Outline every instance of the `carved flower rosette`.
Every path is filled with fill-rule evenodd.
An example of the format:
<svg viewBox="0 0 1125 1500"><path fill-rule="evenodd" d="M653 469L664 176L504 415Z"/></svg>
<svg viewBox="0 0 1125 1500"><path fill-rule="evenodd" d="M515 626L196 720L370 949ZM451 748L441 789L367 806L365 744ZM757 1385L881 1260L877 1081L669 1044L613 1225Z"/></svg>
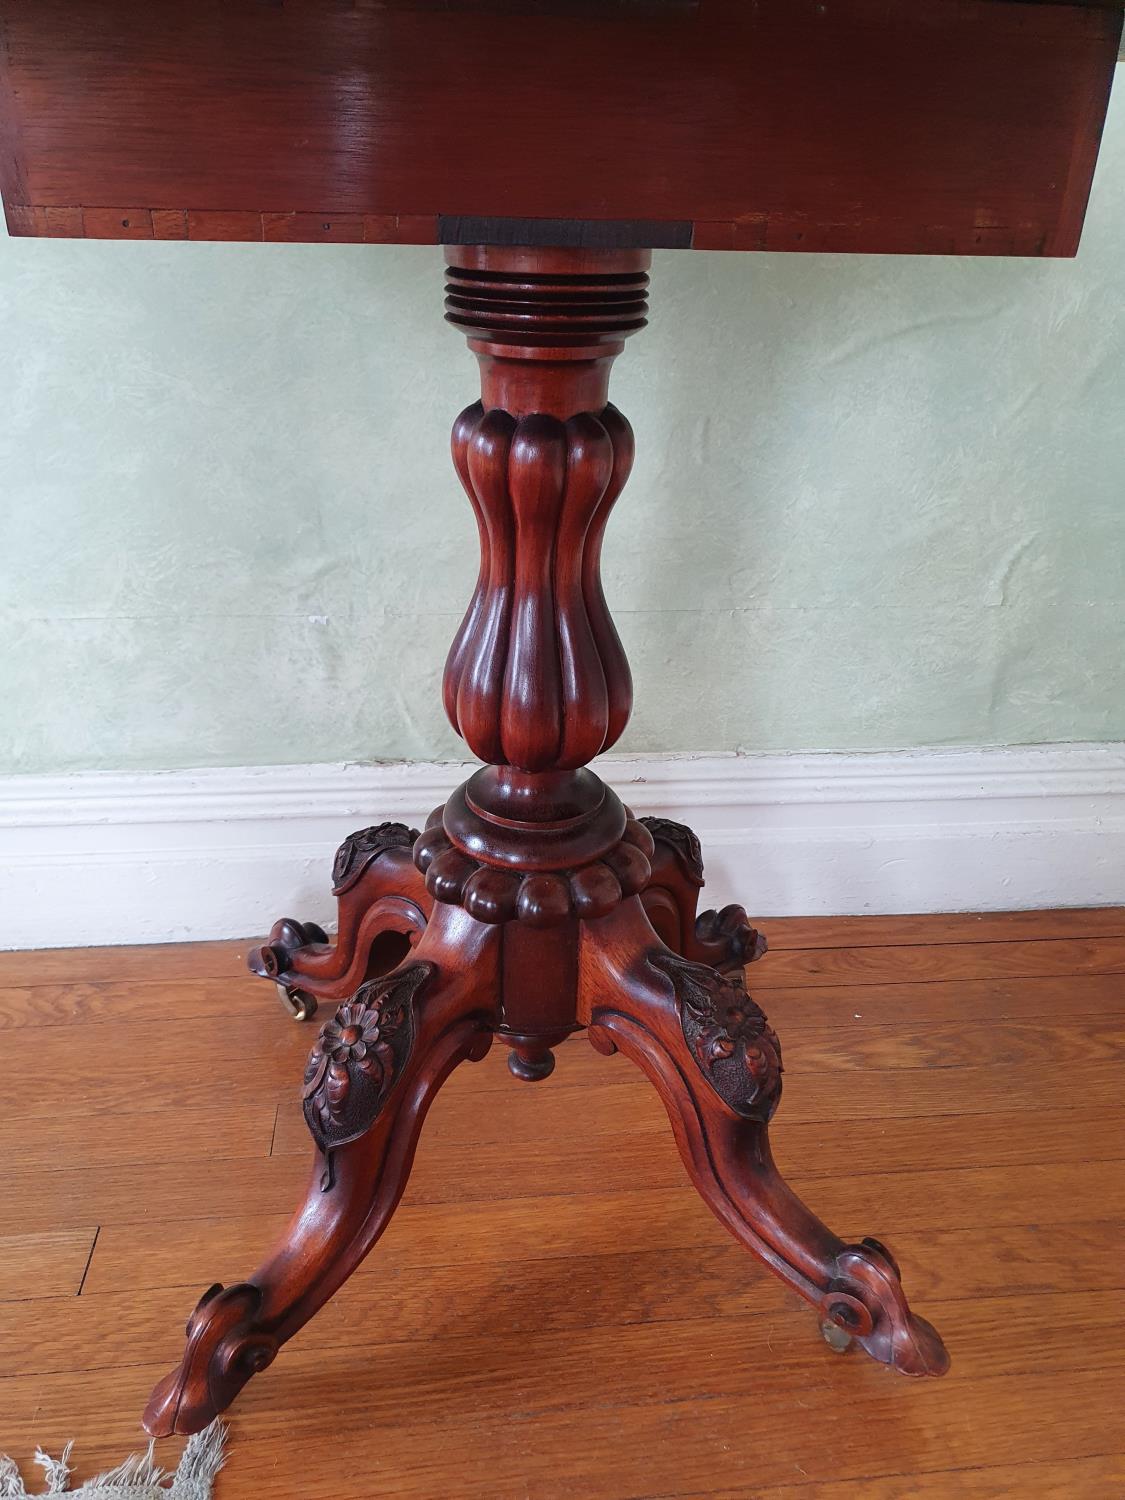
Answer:
<svg viewBox="0 0 1125 1500"><path fill-rule="evenodd" d="M416 995L434 970L431 964L413 963L362 985L322 1028L309 1056L303 1086L303 1106L306 1122L318 1146L325 1154L362 1136L375 1122L412 1049L415 1029L413 1010Z"/></svg>
<svg viewBox="0 0 1125 1500"><path fill-rule="evenodd" d="M780 1100L782 1067L780 1044L762 1009L747 995L742 974L721 974L706 966L693 963L669 951L650 954L647 962L673 982L684 1037L697 1063L714 1090L734 1112L746 1118L768 1122Z"/></svg>

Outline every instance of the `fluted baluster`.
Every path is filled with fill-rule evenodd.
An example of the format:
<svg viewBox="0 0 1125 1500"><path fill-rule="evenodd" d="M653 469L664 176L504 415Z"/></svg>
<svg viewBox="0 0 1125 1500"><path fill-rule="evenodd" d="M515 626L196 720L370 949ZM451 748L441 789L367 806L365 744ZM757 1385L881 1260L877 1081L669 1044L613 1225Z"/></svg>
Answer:
<svg viewBox="0 0 1125 1500"><path fill-rule="evenodd" d="M600 568L603 535L613 506L623 490L632 468L635 444L631 425L616 407L608 403L598 417L612 445L612 469L609 481L589 528L583 558L583 592L588 616L607 685L606 730L598 752L608 750L618 741L629 719L632 706L632 678L627 658L604 595Z"/></svg>
<svg viewBox="0 0 1125 1500"><path fill-rule="evenodd" d="M600 576L601 543L610 511L628 476L634 451L630 425L606 399L609 366L627 335L644 324L647 280L644 255L623 252L620 272L584 273L582 254L560 252L558 272L503 273L470 263L451 266L447 316L467 332L482 364L483 399L462 413L453 432L453 458L477 516L482 556L477 586L447 659L444 700L450 720L475 754L488 763L529 774L575 770L617 741L629 717L632 692L629 667L607 607Z"/></svg>

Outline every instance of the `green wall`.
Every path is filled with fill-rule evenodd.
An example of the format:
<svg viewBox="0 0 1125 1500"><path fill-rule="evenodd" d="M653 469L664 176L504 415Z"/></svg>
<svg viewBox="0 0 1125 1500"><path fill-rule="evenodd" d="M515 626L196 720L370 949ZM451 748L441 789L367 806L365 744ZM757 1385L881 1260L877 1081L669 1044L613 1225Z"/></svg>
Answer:
<svg viewBox="0 0 1125 1500"><path fill-rule="evenodd" d="M629 343L615 370L614 397L637 429L638 462L606 542L607 590L634 667L638 706L621 748L636 752L890 748L894 747L1125 739L1125 91L1117 87L1083 248L1076 262L660 253L654 259L651 327ZM474 360L441 318L441 253L438 249L0 241L0 393L2 773L458 756L460 747L439 710L440 664L475 577L475 526L447 459L448 426L476 393Z"/></svg>

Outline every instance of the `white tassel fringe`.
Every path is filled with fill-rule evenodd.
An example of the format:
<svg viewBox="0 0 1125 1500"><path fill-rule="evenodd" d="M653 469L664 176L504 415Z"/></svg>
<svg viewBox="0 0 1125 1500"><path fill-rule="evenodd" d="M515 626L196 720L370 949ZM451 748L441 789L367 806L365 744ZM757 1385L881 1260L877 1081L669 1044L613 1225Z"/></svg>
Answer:
<svg viewBox="0 0 1125 1500"><path fill-rule="evenodd" d="M69 1489L72 1444L68 1444L59 1458L55 1459L40 1451L36 1452L35 1461L44 1471L47 1488L39 1494L50 1496L66 1494L93 1500L210 1500L214 1479L225 1459L226 1428L216 1420L202 1431L189 1438L175 1473L171 1474L156 1466L153 1443L144 1455L133 1455L112 1471L85 1483L76 1490ZM0 1500L34 1500L33 1492L27 1490L14 1462L5 1455L0 1455Z"/></svg>

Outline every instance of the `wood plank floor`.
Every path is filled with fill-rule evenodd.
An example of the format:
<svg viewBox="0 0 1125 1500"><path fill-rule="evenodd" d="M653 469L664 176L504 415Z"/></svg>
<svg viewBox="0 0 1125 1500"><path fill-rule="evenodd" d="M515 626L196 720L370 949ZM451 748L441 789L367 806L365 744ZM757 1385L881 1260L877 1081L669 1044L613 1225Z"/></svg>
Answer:
<svg viewBox="0 0 1125 1500"><path fill-rule="evenodd" d="M622 1058L600 1058L581 1038L565 1045L553 1078L531 1087L509 1078L502 1049L452 1076L430 1114L411 1185L390 1230L357 1275L237 1402L217 1500L303 1500L714 1497L736 1500L940 1500L956 1496L1120 1500L1125 1494L1125 1067L1125 909L991 916L791 919L767 923L772 949L750 977L786 1048L786 1094L772 1132L779 1163L815 1210L845 1236L879 1235L896 1250L914 1306L939 1325L955 1361L946 1380L914 1383L820 1343L814 1315L731 1240L689 1188L656 1096ZM142 1442L138 1418L151 1385L180 1355L184 1318L205 1285L246 1275L284 1222L303 1185L309 1151L295 1088L313 1031L285 1020L269 987L243 976L241 943L0 955L0 1161L0 1445L30 1471L35 1444L56 1450L73 1437L79 1478L117 1461ZM170 1466L181 1444L161 1444Z"/></svg>

